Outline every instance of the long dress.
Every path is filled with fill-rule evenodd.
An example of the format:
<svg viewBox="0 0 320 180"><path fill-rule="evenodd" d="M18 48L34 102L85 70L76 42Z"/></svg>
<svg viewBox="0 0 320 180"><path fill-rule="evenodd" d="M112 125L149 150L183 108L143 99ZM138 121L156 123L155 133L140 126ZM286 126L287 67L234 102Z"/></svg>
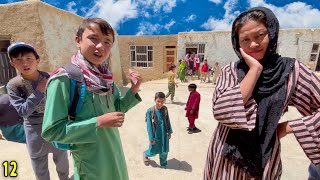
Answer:
<svg viewBox="0 0 320 180"><path fill-rule="evenodd" d="M243 103L240 87L235 71L234 62L224 67L218 80L215 95L213 99L214 104L213 109L215 118L219 123L213 134L208 150L206 163L204 171L204 180L222 179L227 180L250 179L250 175L245 172L245 170L233 165L233 163L222 156L222 149L230 128L247 130L251 130L255 128L256 115L257 111L257 105L254 99L250 98L244 106ZM320 143L319 138L320 130L319 126L320 114L318 110L320 107L320 78L304 65L296 61L294 69L290 74L287 86L286 104L294 106L304 117L295 120L289 121L289 125L292 129L295 136L308 158L315 164L320 163ZM280 179L282 171L282 167L280 155L280 143L277 137L272 153L264 169L262 180L269 180ZM234 112L232 113L223 113L225 112Z"/></svg>
<svg viewBox="0 0 320 180"><path fill-rule="evenodd" d="M187 65L183 62L183 63L180 64L179 69L179 77L182 82L185 81L185 78Z"/></svg>

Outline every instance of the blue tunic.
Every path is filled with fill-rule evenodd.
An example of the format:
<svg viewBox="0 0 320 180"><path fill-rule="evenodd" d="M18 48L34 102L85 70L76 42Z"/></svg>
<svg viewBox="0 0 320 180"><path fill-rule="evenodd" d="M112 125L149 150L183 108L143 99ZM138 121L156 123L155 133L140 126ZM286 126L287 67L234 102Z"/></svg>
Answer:
<svg viewBox="0 0 320 180"><path fill-rule="evenodd" d="M166 131L163 114L162 115L161 111L155 108L155 116L157 116L158 122L156 126L156 131L154 135L153 134L152 124L151 115L151 109L150 107L147 111L147 128L149 140L150 142L154 140L156 141L156 144L154 145L149 145L149 151L153 154L168 153L169 151L169 141L168 134L171 134L172 132L172 130L169 116L167 113L166 121L167 119L167 123L168 133Z"/></svg>

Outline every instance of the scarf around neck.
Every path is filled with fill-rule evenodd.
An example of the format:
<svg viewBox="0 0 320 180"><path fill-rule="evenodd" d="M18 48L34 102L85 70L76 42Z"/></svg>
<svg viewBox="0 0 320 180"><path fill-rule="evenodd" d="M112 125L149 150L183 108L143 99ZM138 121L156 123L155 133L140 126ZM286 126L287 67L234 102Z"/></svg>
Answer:
<svg viewBox="0 0 320 180"><path fill-rule="evenodd" d="M102 64L97 67L95 66L86 59L85 59L83 55L79 51L71 57L71 63L80 68L83 74L85 80L86 86L86 90L98 95L105 96L111 93L113 93L113 83L114 83L112 74L110 70L108 68L106 64ZM61 68L57 70L56 70L50 78L50 80L57 77L62 76L68 76L68 75L65 69Z"/></svg>
<svg viewBox="0 0 320 180"><path fill-rule="evenodd" d="M251 131L235 129L230 129L223 150L222 154L227 158L246 171L251 175L255 177L261 177L268 160L271 156L276 139L276 129L285 105L286 91L286 86L290 73L294 66L294 59L282 57L276 53L279 29L279 24L277 19L271 10L263 7L256 7L240 14L233 23L232 34L232 39L233 47L240 60L235 63L235 67L239 83L243 80L249 69L239 50L240 46L238 40L238 34L234 30L234 26L236 21L248 13L256 10L261 11L266 15L266 26L268 31L269 43L267 50L262 63L263 70L254 88L252 95L257 104L257 114L255 128Z"/></svg>
<svg viewBox="0 0 320 180"><path fill-rule="evenodd" d="M100 67L96 67L83 57L83 56L79 51L74 55L73 55L70 62L77 66L82 70L87 88L87 90L92 92L93 93L101 95L106 95L110 93L113 93L113 77L111 71L110 72L105 64L98 65Z"/></svg>

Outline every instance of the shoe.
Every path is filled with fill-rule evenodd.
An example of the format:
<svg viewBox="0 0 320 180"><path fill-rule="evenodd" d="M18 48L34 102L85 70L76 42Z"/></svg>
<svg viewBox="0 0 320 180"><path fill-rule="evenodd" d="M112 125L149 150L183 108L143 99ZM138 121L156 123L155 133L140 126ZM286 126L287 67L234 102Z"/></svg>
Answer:
<svg viewBox="0 0 320 180"><path fill-rule="evenodd" d="M166 166L162 166L159 168L163 169L167 169L167 167Z"/></svg>
<svg viewBox="0 0 320 180"><path fill-rule="evenodd" d="M193 129L193 133L198 133L202 131L196 127L194 128Z"/></svg>
<svg viewBox="0 0 320 180"><path fill-rule="evenodd" d="M143 151L143 161L146 166L150 165L149 164L149 159L144 153Z"/></svg>
<svg viewBox="0 0 320 180"><path fill-rule="evenodd" d="M171 102L171 104L174 104L175 103L172 99Z"/></svg>
<svg viewBox="0 0 320 180"><path fill-rule="evenodd" d="M187 131L192 131L192 129L188 127L187 126Z"/></svg>
<svg viewBox="0 0 320 180"><path fill-rule="evenodd" d="M193 130L191 128L188 132L188 134L193 134Z"/></svg>

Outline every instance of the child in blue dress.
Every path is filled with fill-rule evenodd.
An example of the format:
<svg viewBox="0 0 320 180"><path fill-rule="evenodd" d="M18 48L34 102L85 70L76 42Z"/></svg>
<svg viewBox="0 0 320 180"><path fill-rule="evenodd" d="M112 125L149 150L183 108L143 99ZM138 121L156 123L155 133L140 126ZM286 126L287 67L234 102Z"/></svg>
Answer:
<svg viewBox="0 0 320 180"><path fill-rule="evenodd" d="M143 158L145 165L149 165L149 157L152 157L158 154L160 159L160 164L162 168L166 168L167 164L167 157L169 150L169 139L171 138L172 130L169 116L167 107L165 105L164 107L165 98L165 94L162 92L157 92L155 95L155 106L150 107L147 111L146 114L146 120L148 136L150 145L149 146L148 150L146 150L143 154Z"/></svg>

